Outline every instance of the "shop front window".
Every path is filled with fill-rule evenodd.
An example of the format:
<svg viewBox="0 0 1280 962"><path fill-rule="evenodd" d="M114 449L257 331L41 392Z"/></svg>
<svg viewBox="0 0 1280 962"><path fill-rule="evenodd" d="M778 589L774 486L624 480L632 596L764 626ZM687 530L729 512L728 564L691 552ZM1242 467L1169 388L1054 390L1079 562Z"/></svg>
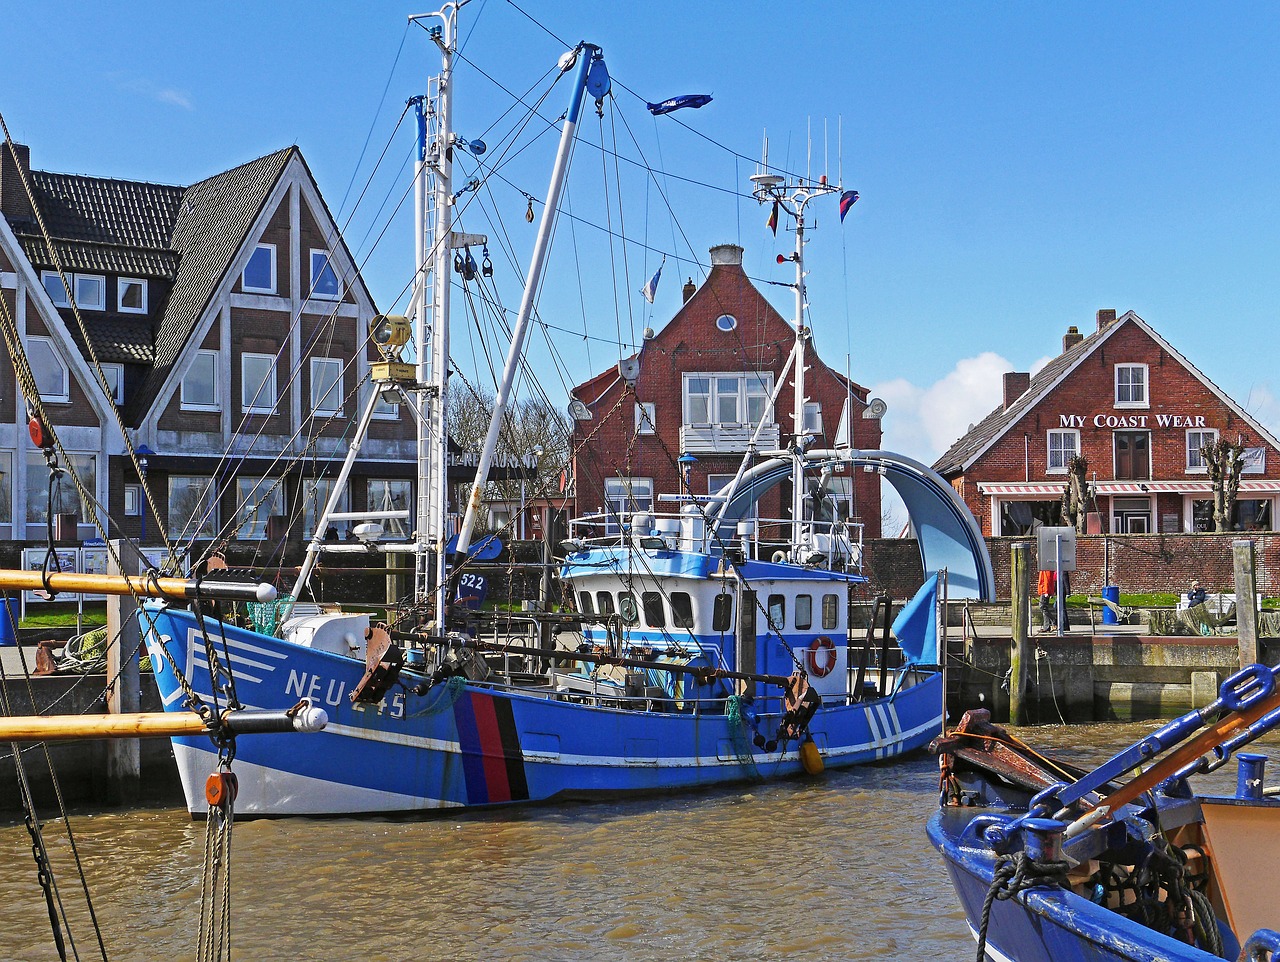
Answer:
<svg viewBox="0 0 1280 962"><path fill-rule="evenodd" d="M1042 526L1056 526L1062 524L1061 513L1061 502L1057 500L1051 501L1003 501L1000 506L1000 536L1026 535Z"/></svg>
<svg viewBox="0 0 1280 962"><path fill-rule="evenodd" d="M1237 499L1233 505L1228 530L1233 531L1273 531L1271 499ZM1192 506L1193 530L1197 532L1212 532L1216 530L1214 521L1212 500L1193 500Z"/></svg>

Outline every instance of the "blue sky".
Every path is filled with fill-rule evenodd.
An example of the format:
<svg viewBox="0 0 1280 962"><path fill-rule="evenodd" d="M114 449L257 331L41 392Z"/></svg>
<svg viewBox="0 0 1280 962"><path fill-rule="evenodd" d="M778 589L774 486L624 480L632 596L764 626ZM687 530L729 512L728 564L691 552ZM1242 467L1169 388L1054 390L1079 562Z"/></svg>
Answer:
<svg viewBox="0 0 1280 962"><path fill-rule="evenodd" d="M569 190L576 221L558 228L555 265L539 308L553 332L532 345L535 368L566 372L546 385L550 397L616 361L617 346L675 313L684 276L699 276L710 245L742 243L747 272L763 281L789 279L773 258L789 241L771 236L745 185L767 130L772 162L795 172L827 173L862 195L842 229L832 199L820 205L809 251L811 319L822 355L889 401L885 445L929 461L997 402L1003 371L1033 369L1058 351L1067 325L1090 329L1097 308L1134 309L1265 424L1280 429L1280 378L1272 359L1280 285L1280 98L1280 7L1253 3L1225 5L667 2L599 4L474 0L463 11L464 54L480 68L460 72L457 129L467 137L484 136L497 156L510 92L530 90L568 42L585 38L603 47L616 85L617 115L584 123L584 135L698 184L624 170L618 186L597 148L579 147ZM346 232L379 306L390 309L410 275L407 216L390 217L407 183L398 172L412 145L407 125L388 141L406 98L421 91L438 60L424 32L405 21L429 7L311 1L261 4L27 3L6 12L6 55L0 62L0 108L15 139L30 145L34 167L185 185L291 143L299 144L331 207L344 222L385 144L391 144ZM554 140L543 134L477 192L463 226L494 236L494 261L511 307L533 235L519 191L544 195ZM632 92L652 101L689 91L712 93L712 105L652 119ZM669 259L652 309L636 293L664 252ZM600 196L620 187L626 200L608 210L609 226L636 242L608 244ZM498 228L480 223L480 200L502 217L515 264L498 250ZM565 94L557 87L542 112L548 120L562 112ZM788 291L769 288L784 316L791 313ZM459 365L483 381L483 361Z"/></svg>

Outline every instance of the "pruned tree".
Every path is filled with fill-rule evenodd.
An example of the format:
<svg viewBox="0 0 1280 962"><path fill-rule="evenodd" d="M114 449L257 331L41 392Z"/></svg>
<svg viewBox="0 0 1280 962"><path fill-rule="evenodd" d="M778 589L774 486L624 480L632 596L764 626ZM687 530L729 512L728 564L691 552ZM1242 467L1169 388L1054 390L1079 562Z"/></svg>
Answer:
<svg viewBox="0 0 1280 962"><path fill-rule="evenodd" d="M1216 532L1221 533L1230 530L1230 521L1240 482L1241 474L1244 467L1246 449L1241 436L1233 442L1221 437L1201 448L1201 455L1206 465L1213 495L1213 515Z"/></svg>
<svg viewBox="0 0 1280 962"><path fill-rule="evenodd" d="M1087 480L1088 460L1081 455L1075 455L1067 462L1068 476L1061 503L1063 521L1074 526L1079 534L1085 533L1087 516L1088 489Z"/></svg>

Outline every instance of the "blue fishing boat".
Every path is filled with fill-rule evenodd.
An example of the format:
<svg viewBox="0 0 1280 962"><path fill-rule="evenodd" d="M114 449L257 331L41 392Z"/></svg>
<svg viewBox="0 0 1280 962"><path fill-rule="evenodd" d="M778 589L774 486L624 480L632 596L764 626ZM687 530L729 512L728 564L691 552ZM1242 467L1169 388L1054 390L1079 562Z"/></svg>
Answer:
<svg viewBox="0 0 1280 962"><path fill-rule="evenodd" d="M576 520L564 547L561 580L577 604L572 614L539 616L570 636L476 629L475 587L461 583L477 550L471 539L546 257L579 114L587 97L605 98L610 81L600 48L580 43L559 65L574 83L506 364L465 517L453 531L445 491L450 261L484 239L453 231L450 169L452 72L458 5L449 4L431 33L444 59L442 76L419 103L418 228L434 228L432 242L421 244L412 318L376 318L371 336L385 353L372 372L381 389L370 398L292 594L303 599L319 553L337 549L412 553L416 573L413 611L397 624L371 623L370 615L301 600L285 602L274 625L245 626L173 605L151 605L145 618L155 677L167 709L180 711L191 698L234 700L258 708L322 707L329 724L305 746L266 734L237 746L238 815L272 816L415 812L633 793L657 793L788 776L892 757L925 746L942 728L944 687L936 624L939 599L994 597L993 569L977 524L949 485L927 467L887 451L811 450L799 437L786 450L766 451L714 497L680 504L672 515L635 511ZM852 644L851 590L863 583L857 539L846 526L806 516L807 481L835 463L852 463L887 478L905 502L919 540L926 584L894 623L896 639ZM399 392L413 409L420 429L418 507L410 542L385 542L377 513L341 512L341 489L381 393ZM841 191L824 180L790 183L766 170L752 179L758 199L786 210L795 219L796 335L792 358L798 411L804 402L805 207ZM189 811L203 815L205 776L218 759L206 738L173 739ZM789 479L794 493L785 548L756 538L752 510L762 493ZM354 523L364 544L336 545L325 533L335 518ZM412 365L400 355L411 325L419 349Z"/></svg>
<svg viewBox="0 0 1280 962"><path fill-rule="evenodd" d="M940 758L942 794L939 811L929 820L928 835L942 856L979 948L977 958L1009 962L1205 962L1224 959L1263 962L1280 956L1280 902L1270 878L1280 852L1280 792L1265 787L1266 755L1240 752L1236 795L1225 797L1194 794L1188 779L1224 765L1234 752L1280 724L1279 670L1252 665L1223 682L1217 701L1167 724L1087 773L1052 762L991 721L986 710L968 712L959 726L932 746Z"/></svg>

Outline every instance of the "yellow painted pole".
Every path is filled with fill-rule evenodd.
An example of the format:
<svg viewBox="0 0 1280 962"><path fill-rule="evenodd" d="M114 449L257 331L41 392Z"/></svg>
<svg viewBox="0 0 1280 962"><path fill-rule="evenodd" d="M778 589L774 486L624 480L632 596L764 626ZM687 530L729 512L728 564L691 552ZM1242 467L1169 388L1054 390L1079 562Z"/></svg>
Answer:
<svg viewBox="0 0 1280 962"><path fill-rule="evenodd" d="M207 731L204 720L195 712L146 712L144 713L0 717L0 743L16 741L60 741L78 739L153 737L201 734Z"/></svg>
<svg viewBox="0 0 1280 962"><path fill-rule="evenodd" d="M56 592L124 595L135 594L143 597L189 600L197 597L266 602L276 599L276 589L270 584L246 581L236 582L159 577L53 572L46 574L39 571L0 569L0 588L29 591L47 589Z"/></svg>

